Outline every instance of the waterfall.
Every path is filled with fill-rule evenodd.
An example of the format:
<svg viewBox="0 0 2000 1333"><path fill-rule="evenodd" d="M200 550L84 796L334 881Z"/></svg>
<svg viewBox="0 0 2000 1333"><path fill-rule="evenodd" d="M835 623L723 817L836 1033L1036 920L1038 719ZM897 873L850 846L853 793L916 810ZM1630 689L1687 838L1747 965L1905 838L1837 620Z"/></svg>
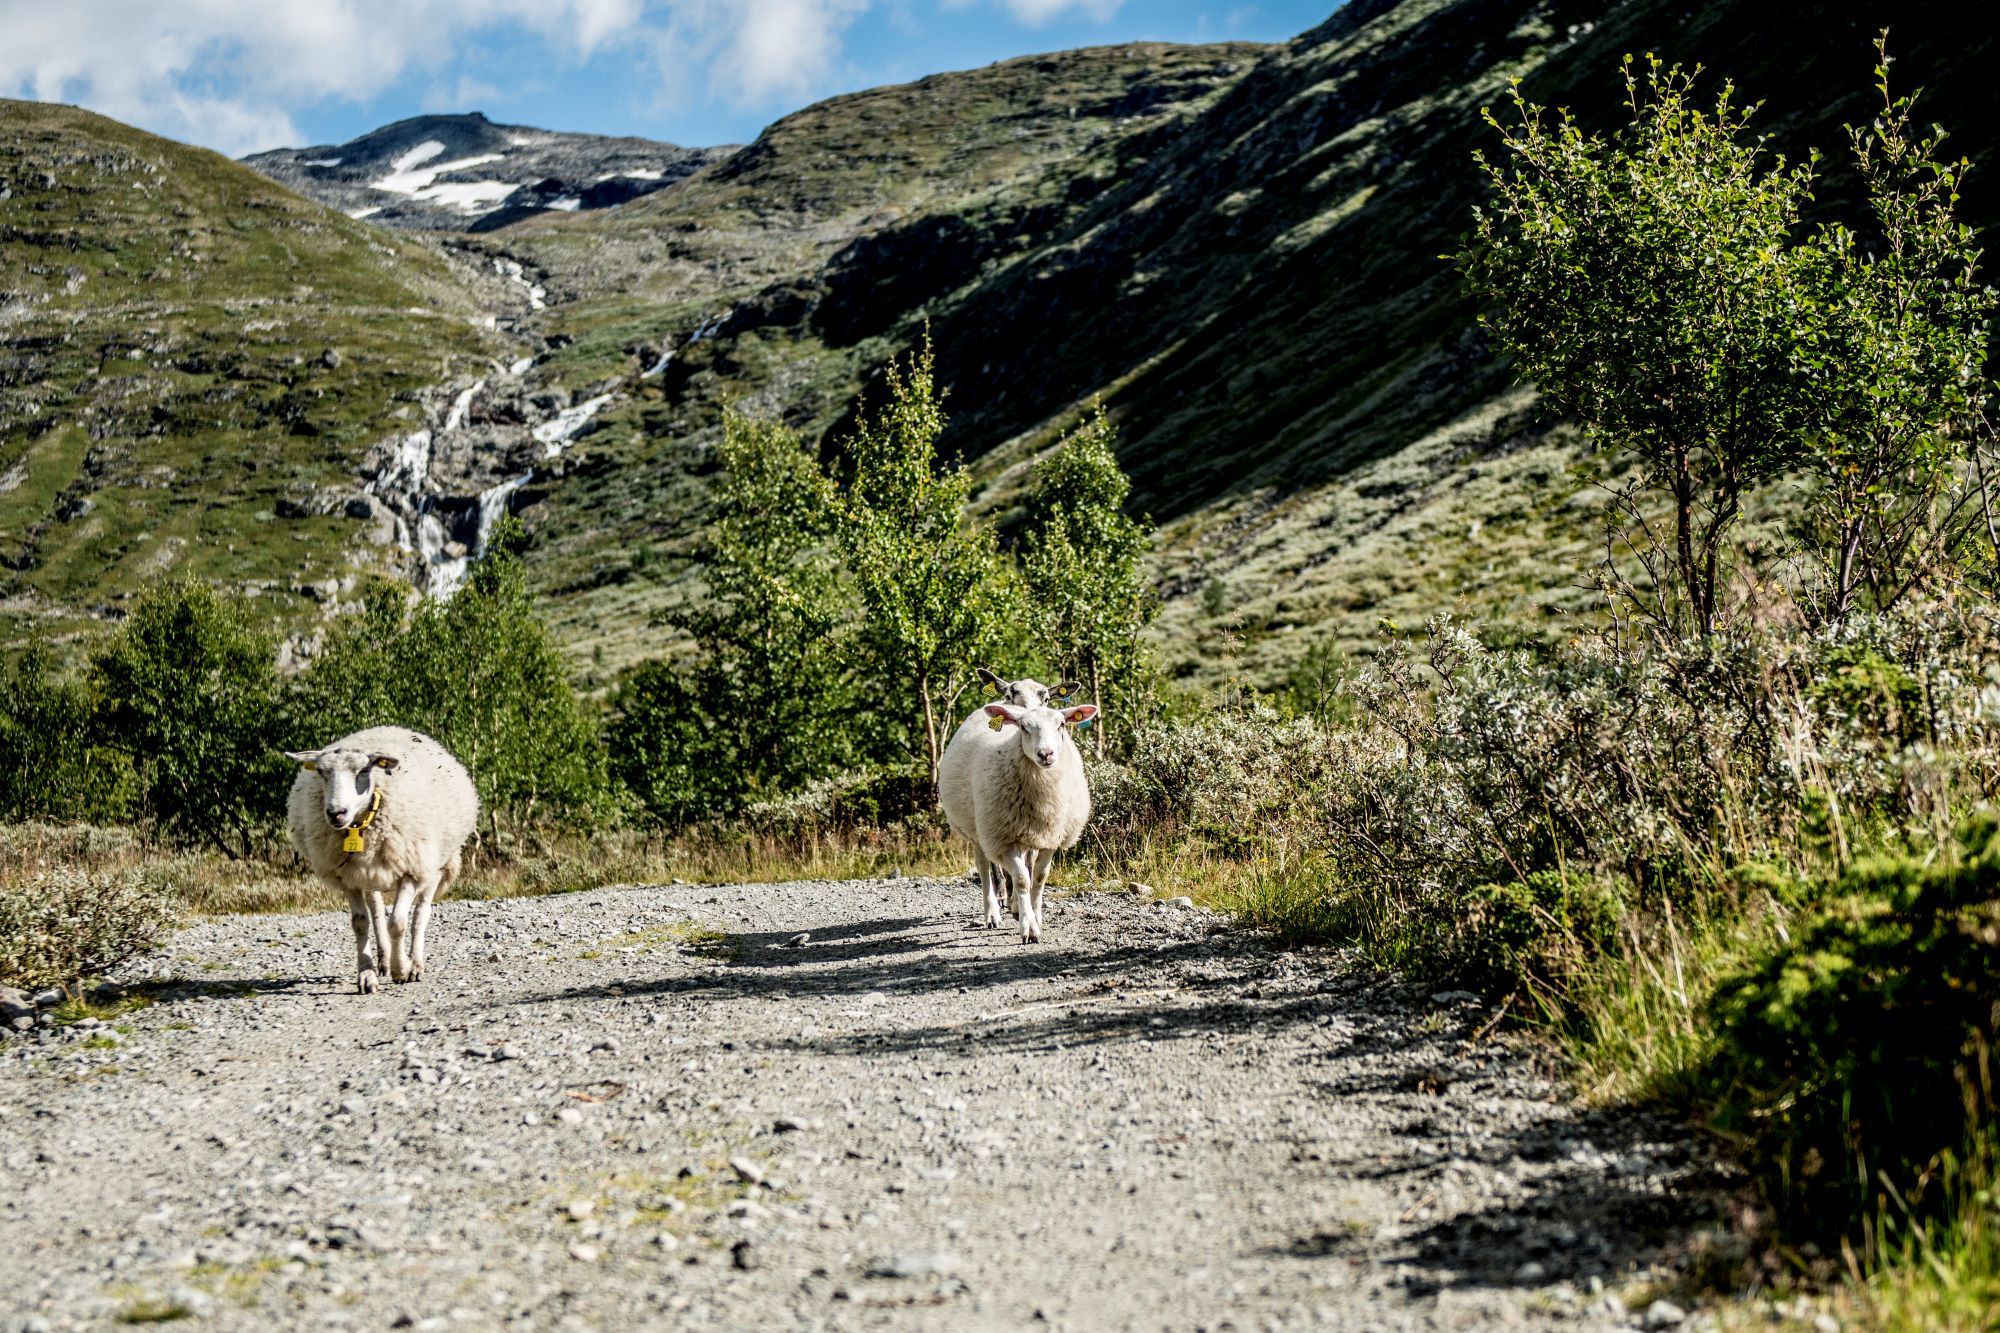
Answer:
<svg viewBox="0 0 2000 1333"><path fill-rule="evenodd" d="M455 393L440 425L389 439L375 448L373 474L363 488L387 507L395 521L396 544L415 558L418 585L432 598L448 598L464 585L472 563L485 553L495 524L509 511L514 496L537 475L532 469L469 495L446 489L451 484L433 473L441 437L464 429L475 397L487 386L483 380ZM556 458L617 394L607 392L570 406L530 426L529 435L542 446L544 459ZM514 376L533 362L515 362Z"/></svg>
<svg viewBox="0 0 2000 1333"><path fill-rule="evenodd" d="M652 367L642 372L641 378L653 378L663 373L671 363L678 351L692 346L717 332L729 316L727 312L712 317L698 326L685 342L677 347L664 347L658 360Z"/></svg>

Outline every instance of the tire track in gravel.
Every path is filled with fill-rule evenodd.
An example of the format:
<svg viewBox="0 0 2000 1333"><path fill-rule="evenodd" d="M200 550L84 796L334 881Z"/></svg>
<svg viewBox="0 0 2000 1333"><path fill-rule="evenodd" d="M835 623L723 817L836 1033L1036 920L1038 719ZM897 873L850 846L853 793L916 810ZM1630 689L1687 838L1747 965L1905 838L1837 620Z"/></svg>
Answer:
<svg viewBox="0 0 2000 1333"><path fill-rule="evenodd" d="M1466 1041L1483 1022L1476 1000L1426 995L1325 952L1283 954L1208 915L1101 893L1054 898L1043 945L976 928L965 881L904 880L641 888L440 907L427 981L354 996L345 913L202 920L123 982L155 1000L107 1029L46 1031L0 1045L0 1331L114 1327L121 1318L182 1312L199 1328L1446 1329L1619 1326L1623 1311L1596 1292L1663 1263L1708 1204L1710 1184L1685 1144L1639 1118L1581 1111L1517 1053Z"/></svg>

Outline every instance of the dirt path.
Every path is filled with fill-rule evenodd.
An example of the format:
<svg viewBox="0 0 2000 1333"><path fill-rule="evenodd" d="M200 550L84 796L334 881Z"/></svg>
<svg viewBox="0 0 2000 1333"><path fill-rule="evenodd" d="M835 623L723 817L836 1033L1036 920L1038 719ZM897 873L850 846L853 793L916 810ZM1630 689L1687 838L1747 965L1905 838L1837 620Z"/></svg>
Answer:
<svg viewBox="0 0 2000 1333"><path fill-rule="evenodd" d="M651 887L439 908L429 981L357 997L345 914L208 920L187 929L151 967L153 1004L117 1020L129 1033L74 1028L0 1040L0 1331L95 1327L185 1309L192 1325L219 1328L1449 1329L1618 1325L1596 1282L1619 1289L1685 1230L1692 1175L1682 1150L1640 1122L1578 1112L1516 1055L1464 1042L1485 1017L1474 1001L1414 993L1322 955L1284 955L1204 914L1101 893L1053 900L1042 946L973 928L969 885L908 879L834 884Z"/></svg>

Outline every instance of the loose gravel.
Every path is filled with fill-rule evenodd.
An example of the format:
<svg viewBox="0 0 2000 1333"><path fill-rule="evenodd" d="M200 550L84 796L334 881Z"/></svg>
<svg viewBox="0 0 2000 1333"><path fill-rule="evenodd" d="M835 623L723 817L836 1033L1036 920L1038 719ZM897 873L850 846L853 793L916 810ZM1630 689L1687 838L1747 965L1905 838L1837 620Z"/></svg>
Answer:
<svg viewBox="0 0 2000 1333"><path fill-rule="evenodd" d="M967 882L900 878L885 881L619 888L543 899L441 905L425 982L354 995L346 914L205 919L119 981L150 1003L99 1025L39 1026L0 1040L0 1332L109 1327L157 1318L217 1329L1361 1329L1612 1328L1703 1314L1620 1304L1673 1259L1711 1195L1700 1161L1658 1124L1580 1109L1524 1055L1480 1038L1489 1014L1472 995L1417 991L1330 952L1284 953L1198 909L1105 892L1053 898L1042 945L976 927Z"/></svg>

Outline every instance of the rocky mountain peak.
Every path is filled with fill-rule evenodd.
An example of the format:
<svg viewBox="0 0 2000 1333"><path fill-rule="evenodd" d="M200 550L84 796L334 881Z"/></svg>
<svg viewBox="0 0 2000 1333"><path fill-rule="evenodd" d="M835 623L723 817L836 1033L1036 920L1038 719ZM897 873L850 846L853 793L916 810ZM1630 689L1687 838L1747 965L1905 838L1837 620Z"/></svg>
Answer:
<svg viewBox="0 0 2000 1333"><path fill-rule="evenodd" d="M245 164L308 197L356 217L386 225L427 230L487 231L542 212L607 208L659 190L733 150L729 148L695 149L638 137L618 138L498 124L476 112L426 115L400 120L343 143L273 150L245 157Z"/></svg>

